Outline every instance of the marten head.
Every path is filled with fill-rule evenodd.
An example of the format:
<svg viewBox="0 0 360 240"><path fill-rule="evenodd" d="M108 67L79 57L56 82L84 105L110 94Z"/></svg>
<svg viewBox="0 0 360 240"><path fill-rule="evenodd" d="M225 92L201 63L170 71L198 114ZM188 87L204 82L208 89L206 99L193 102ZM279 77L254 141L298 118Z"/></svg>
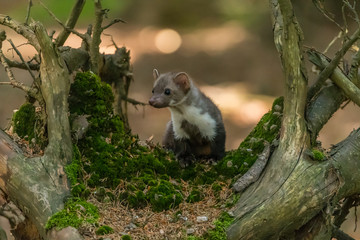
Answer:
<svg viewBox="0 0 360 240"><path fill-rule="evenodd" d="M155 81L154 86L152 92L153 94L149 101L149 104L154 107L159 108L176 106L182 104L185 100L188 93L191 87L191 80L185 72L174 73L172 72L161 74L154 68L153 74Z"/></svg>

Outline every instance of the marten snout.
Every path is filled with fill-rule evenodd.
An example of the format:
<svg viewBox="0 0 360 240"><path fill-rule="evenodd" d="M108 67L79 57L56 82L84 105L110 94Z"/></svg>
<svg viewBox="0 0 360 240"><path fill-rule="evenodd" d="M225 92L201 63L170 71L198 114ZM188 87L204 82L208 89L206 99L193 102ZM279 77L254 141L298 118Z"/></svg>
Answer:
<svg viewBox="0 0 360 240"><path fill-rule="evenodd" d="M153 96L153 98L152 96L149 100L149 104L154 107L157 108L163 108L168 106L164 101L160 101L162 100L158 98Z"/></svg>
<svg viewBox="0 0 360 240"><path fill-rule="evenodd" d="M152 106L154 106L155 102L155 100L151 98L149 100L149 104Z"/></svg>

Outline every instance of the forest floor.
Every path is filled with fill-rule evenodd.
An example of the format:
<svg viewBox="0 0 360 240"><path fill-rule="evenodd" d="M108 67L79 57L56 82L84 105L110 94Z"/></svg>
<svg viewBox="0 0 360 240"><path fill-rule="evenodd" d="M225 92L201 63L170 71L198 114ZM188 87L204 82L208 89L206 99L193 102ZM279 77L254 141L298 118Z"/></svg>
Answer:
<svg viewBox="0 0 360 240"><path fill-rule="evenodd" d="M170 240L175 239L186 239L190 236L201 237L206 233L215 228L214 221L218 219L222 213L229 212L231 208L237 200L236 196L231 188L231 178L226 181L216 181L217 185L222 187L220 191L214 191L211 184L197 186L200 192L203 200L196 202L190 203L185 200L176 207L169 210L158 212L154 212L150 205L140 208L131 208L122 202L116 201L99 201L96 195L96 189L90 189L91 194L87 201L97 207L100 215L98 222L96 224L84 223L79 229L80 234L87 240L117 240L122 238L122 236L129 235L132 240L149 239L149 240L164 239ZM30 157L41 156L43 153L39 146L34 145L30 146L29 142L20 138L11 128L5 131L17 144L23 151L25 156ZM185 181L178 182L174 180L169 181L180 185L184 199L190 195L192 190L192 185ZM108 226L114 231L107 234L97 234L96 232L100 226ZM117 189L112 190L108 189L105 191L113 191L114 195L119 193L125 186L118 185Z"/></svg>
<svg viewBox="0 0 360 240"><path fill-rule="evenodd" d="M204 194L204 199L195 203L190 203L184 202L174 209L160 212L153 212L149 205L143 208L135 209L129 208L120 203L104 203L97 201L95 196L87 200L99 208L100 216L99 225L103 225L110 226L115 232L101 236L95 234L95 228L89 225L82 228L81 232L85 238L89 240L101 239L119 239L124 235L130 235L132 239L185 239L189 236L201 236L205 233L214 228L214 220L218 219L221 213L229 210L228 204L229 196L232 195L232 190L225 186L223 188L218 196L215 196L210 186L205 186L201 189ZM191 189L187 183L183 181L182 186L185 193Z"/></svg>

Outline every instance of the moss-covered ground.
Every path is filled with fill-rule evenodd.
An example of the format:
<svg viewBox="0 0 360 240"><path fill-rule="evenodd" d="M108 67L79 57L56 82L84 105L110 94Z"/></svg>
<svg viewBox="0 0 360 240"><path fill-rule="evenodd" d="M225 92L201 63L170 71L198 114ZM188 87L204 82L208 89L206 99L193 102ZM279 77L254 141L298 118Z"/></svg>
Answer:
<svg viewBox="0 0 360 240"><path fill-rule="evenodd" d="M106 221L102 224L96 223L98 216L98 208L85 205L87 199L101 203L112 203L132 209L149 209L154 212L171 211L197 203L218 207L216 217L237 200L236 195L231 197L229 187L233 178L246 172L255 161L264 148L264 142L272 142L277 138L280 126L282 107L282 99L277 99L274 103L271 111L263 116L259 123L244 141L237 150L229 152L224 159L213 165L201 161L185 169L181 168L172 154L164 150L159 146L149 146L140 142L138 137L131 134L124 126L119 116L113 114L112 106L114 99L110 86L100 80L98 76L90 72L77 74L70 90L69 105L71 122L78 117L85 116L89 124L85 135L79 138L77 133L73 131L74 141L74 157L72 163L65 168L72 185L72 198L66 204L64 210L56 214L49 220L47 228L57 227L62 228L68 225L78 227L88 224L94 224L97 235L110 234L112 230L108 225ZM202 237L192 236L188 239L225 239L224 230L231 222L231 218L224 213L215 223L215 228ZM214 202L207 203L203 201L210 201L205 197L211 195Z"/></svg>

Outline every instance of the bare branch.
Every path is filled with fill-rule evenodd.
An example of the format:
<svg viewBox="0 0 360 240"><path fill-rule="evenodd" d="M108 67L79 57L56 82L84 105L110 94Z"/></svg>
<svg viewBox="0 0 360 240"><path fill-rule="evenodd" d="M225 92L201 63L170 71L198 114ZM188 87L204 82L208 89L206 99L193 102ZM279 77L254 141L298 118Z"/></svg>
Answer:
<svg viewBox="0 0 360 240"><path fill-rule="evenodd" d="M79 17L82 11L83 7L85 3L85 0L77 0L67 20L65 24L66 28L63 29L63 30L58 36L55 42L57 46L61 46L64 44L68 37L70 33L71 32L67 29L72 29L74 28Z"/></svg>
<svg viewBox="0 0 360 240"><path fill-rule="evenodd" d="M35 64L28 62L27 63L27 67L22 61L21 63L16 61L13 61L5 57L7 64L8 62L9 67L13 67L21 69L28 69L28 67L32 70L39 70L39 64Z"/></svg>
<svg viewBox="0 0 360 240"><path fill-rule="evenodd" d="M21 24L16 21L12 19L8 16L6 15L0 14L0 25L2 25L6 26L10 28L27 39L32 46L39 52L40 51L40 47L35 35L33 31L30 27L23 24Z"/></svg>
<svg viewBox="0 0 360 240"><path fill-rule="evenodd" d="M348 79L346 75L342 72L340 68L337 67L332 70L331 76L331 80L333 80L336 85L343 90L346 96L359 106L360 106L360 89L353 83ZM310 50L306 52L309 54L309 60L316 65L321 68L325 69L334 61L329 61L327 57L320 53L315 51L316 50Z"/></svg>
<svg viewBox="0 0 360 240"><path fill-rule="evenodd" d="M315 6L325 18L326 18L331 22L333 23L338 27L344 32L345 30L341 25L336 22L334 18L334 15L324 8L323 1L315 0L313 0L313 2Z"/></svg>
<svg viewBox="0 0 360 240"><path fill-rule="evenodd" d="M31 70L29 66L24 60L21 53L18 50L11 40L10 38L8 41L10 43L14 50L17 54L22 62L26 67L33 79L34 80L36 80L36 78Z"/></svg>
<svg viewBox="0 0 360 240"><path fill-rule="evenodd" d="M94 0L95 16L95 23L93 27L92 36L92 40L90 46L91 67L91 69L94 73L98 74L99 70L100 54L100 48L99 48L101 41L101 35L103 30L102 27L103 18L106 13L106 10L102 9L101 0L96 0L95 2Z"/></svg>
<svg viewBox="0 0 360 240"><path fill-rule="evenodd" d="M12 86L20 89L24 91L29 94L31 93L32 89L24 84L20 82L16 81L16 80L10 68L7 63L3 53L1 49L0 50L0 58L2 65L3 65L6 72L9 78L10 82L10 86L11 84ZM8 83L4 83L7 85L9 85Z"/></svg>
<svg viewBox="0 0 360 240"><path fill-rule="evenodd" d="M25 24L28 25L29 23L30 12L31 8L33 5L32 0L28 0L29 3L28 4L27 13L25 19Z"/></svg>
<svg viewBox="0 0 360 240"><path fill-rule="evenodd" d="M1 48L0 49L0 60L7 74L10 81L10 84L7 82L1 85L11 85L24 91L31 96L35 96L36 92L36 90L20 82L16 81L12 71L11 70L1 49ZM2 42L6 39L6 35L4 31L0 31L0 47L3 45L2 44Z"/></svg>
<svg viewBox="0 0 360 240"><path fill-rule="evenodd" d="M102 30L104 30L110 27L115 24L120 22L125 23L126 23L124 20L120 19L113 19L110 23L103 27L102 26Z"/></svg>
<svg viewBox="0 0 360 240"><path fill-rule="evenodd" d="M360 34L360 29L359 27L356 31L337 53L336 53L334 58L332 59L330 63L326 65L326 67L322 70L318 76L316 81L311 87L308 92L308 99L312 99L314 96L320 89L326 80L328 79L340 62L342 58L346 53L359 38Z"/></svg>

